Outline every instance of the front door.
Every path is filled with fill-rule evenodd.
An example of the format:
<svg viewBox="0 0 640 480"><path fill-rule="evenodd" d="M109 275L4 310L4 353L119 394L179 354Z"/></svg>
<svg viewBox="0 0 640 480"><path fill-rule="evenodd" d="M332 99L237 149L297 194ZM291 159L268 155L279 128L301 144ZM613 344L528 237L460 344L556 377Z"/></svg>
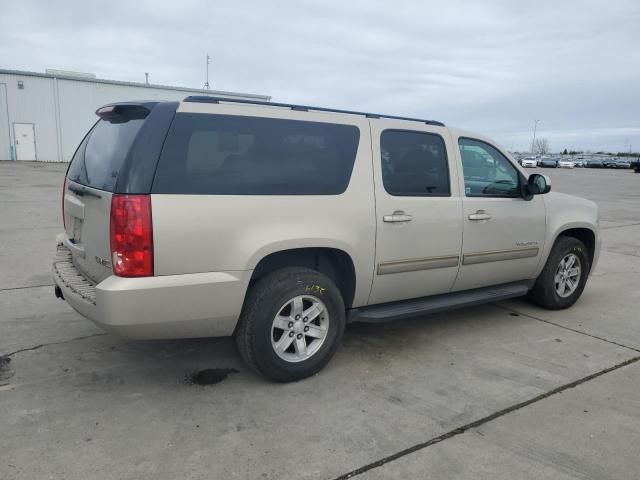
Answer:
<svg viewBox="0 0 640 480"><path fill-rule="evenodd" d="M32 161L37 160L36 156L35 139L34 124L30 123L14 123L14 132L16 151L16 159L21 160Z"/></svg>
<svg viewBox="0 0 640 480"><path fill-rule="evenodd" d="M374 278L369 303L374 304L448 292L452 288L458 269L462 238L461 203L453 146L445 128L412 122L388 119L371 120L372 145L375 188L377 226L375 268ZM450 166L450 158L454 159Z"/></svg>
<svg viewBox="0 0 640 480"><path fill-rule="evenodd" d="M530 200L524 200L521 195L520 187L523 177L513 163L493 145L481 140L459 137L457 141L464 181L463 215L464 229L461 268L453 290L462 290L528 279L533 277L541 257L544 244L546 225L545 205L541 196L535 196Z"/></svg>

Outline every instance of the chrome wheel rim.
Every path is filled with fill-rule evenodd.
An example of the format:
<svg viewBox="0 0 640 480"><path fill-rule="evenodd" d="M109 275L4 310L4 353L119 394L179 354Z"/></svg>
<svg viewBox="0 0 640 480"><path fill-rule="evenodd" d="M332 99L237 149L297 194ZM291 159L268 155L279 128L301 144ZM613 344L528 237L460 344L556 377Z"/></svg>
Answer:
<svg viewBox="0 0 640 480"><path fill-rule="evenodd" d="M271 344L279 358L292 363L304 361L316 354L325 341L329 328L330 319L325 304L315 296L307 295L299 295L287 301L281 306L272 323L271 332Z"/></svg>
<svg viewBox="0 0 640 480"><path fill-rule="evenodd" d="M560 297L564 298L568 297L574 293L578 287L581 275L581 262L577 255L572 253L565 255L558 266L554 279L555 288L556 292Z"/></svg>

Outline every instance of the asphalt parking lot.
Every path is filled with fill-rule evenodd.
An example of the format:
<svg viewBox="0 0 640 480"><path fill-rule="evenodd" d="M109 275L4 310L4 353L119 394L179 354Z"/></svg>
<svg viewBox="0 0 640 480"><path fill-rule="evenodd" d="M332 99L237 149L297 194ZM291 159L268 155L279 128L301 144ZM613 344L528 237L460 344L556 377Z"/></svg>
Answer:
<svg viewBox="0 0 640 480"><path fill-rule="evenodd" d="M257 378L244 368L229 339L147 342L128 342L104 333L53 296L49 268L61 222L60 207L64 165L0 162L0 399L0 479L165 479L186 478L329 479L344 478L593 479L637 479L640 426L640 210L640 175L628 170L541 170L552 178L553 189L593 199L600 204L603 247L600 262L579 302L567 311L549 312L517 300L387 324L349 326L344 345L323 372L302 382L280 385ZM215 384L201 386L193 375L205 369L219 369Z"/></svg>

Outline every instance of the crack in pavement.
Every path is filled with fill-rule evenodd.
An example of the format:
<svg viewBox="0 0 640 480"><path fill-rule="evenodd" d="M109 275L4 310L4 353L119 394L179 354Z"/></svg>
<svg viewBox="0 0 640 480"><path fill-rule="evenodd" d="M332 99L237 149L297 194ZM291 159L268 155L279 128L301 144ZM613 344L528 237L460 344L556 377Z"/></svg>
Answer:
<svg viewBox="0 0 640 480"><path fill-rule="evenodd" d="M54 286L54 284L45 284L41 285L23 286L16 287L0 288L0 292L7 291L20 290L24 289L37 288L47 287Z"/></svg>
<svg viewBox="0 0 640 480"><path fill-rule="evenodd" d="M636 356L621 363L561 386L522 402L514 405L452 430L444 434L408 448L335 478L334 480L345 480L349 479L413 453L458 435L522 408L569 389L574 388L584 383L628 365L640 361L640 356ZM640 349L626 345L595 335L569 327L500 305L492 303L496 307L538 321L579 334L639 353Z"/></svg>
<svg viewBox="0 0 640 480"><path fill-rule="evenodd" d="M449 431L441 435L410 447L337 477L332 480L346 480L362 474L408 455L427 448L441 442L464 433L471 429L478 427L503 416L526 407L549 397L563 392L576 387L601 376L640 361L640 356L636 356L627 360L574 381L560 386L534 397L530 399L508 407L499 411Z"/></svg>
<svg viewBox="0 0 640 480"><path fill-rule="evenodd" d="M11 357L16 354L29 351L37 350L41 348L53 345L57 345L62 344L69 343L74 341L86 339L94 337L106 335L106 331L94 334L83 336L61 341L35 345L35 346L19 349L9 353L4 354L0 354L0 358L7 358Z"/></svg>
<svg viewBox="0 0 640 480"><path fill-rule="evenodd" d="M630 346L592 334L576 329L559 324L552 321L543 319L530 314L524 313L514 309L500 305L496 304L490 304L503 310L507 311L545 323L576 333L583 335L620 347L628 349L632 351L640 353L640 348Z"/></svg>
<svg viewBox="0 0 640 480"><path fill-rule="evenodd" d="M618 251L605 249L607 252L608 253L618 254L623 255L630 256L638 258L640 258L640 255L632 253Z"/></svg>
<svg viewBox="0 0 640 480"><path fill-rule="evenodd" d="M600 230L614 229L617 228L623 228L627 227L640 225L640 222L636 223L633 223L621 225L608 226L604 227L600 227Z"/></svg>

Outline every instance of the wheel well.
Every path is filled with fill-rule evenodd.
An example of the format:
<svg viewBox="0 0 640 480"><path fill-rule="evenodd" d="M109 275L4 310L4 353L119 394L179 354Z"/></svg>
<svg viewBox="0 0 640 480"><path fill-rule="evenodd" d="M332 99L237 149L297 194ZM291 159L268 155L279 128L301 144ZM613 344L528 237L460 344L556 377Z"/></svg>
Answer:
<svg viewBox="0 0 640 480"><path fill-rule="evenodd" d="M588 251L590 264L592 264L594 256L595 248L595 234L590 229L586 228L573 228L561 232L559 236L573 237L581 241L586 247Z"/></svg>
<svg viewBox="0 0 640 480"><path fill-rule="evenodd" d="M346 307L351 308L355 293L356 280L354 264L350 256L342 250L330 248L300 248L275 252L263 258L254 269L250 283L252 285L267 274L279 269L292 266L303 267L315 270L327 276L336 284L342 295Z"/></svg>

